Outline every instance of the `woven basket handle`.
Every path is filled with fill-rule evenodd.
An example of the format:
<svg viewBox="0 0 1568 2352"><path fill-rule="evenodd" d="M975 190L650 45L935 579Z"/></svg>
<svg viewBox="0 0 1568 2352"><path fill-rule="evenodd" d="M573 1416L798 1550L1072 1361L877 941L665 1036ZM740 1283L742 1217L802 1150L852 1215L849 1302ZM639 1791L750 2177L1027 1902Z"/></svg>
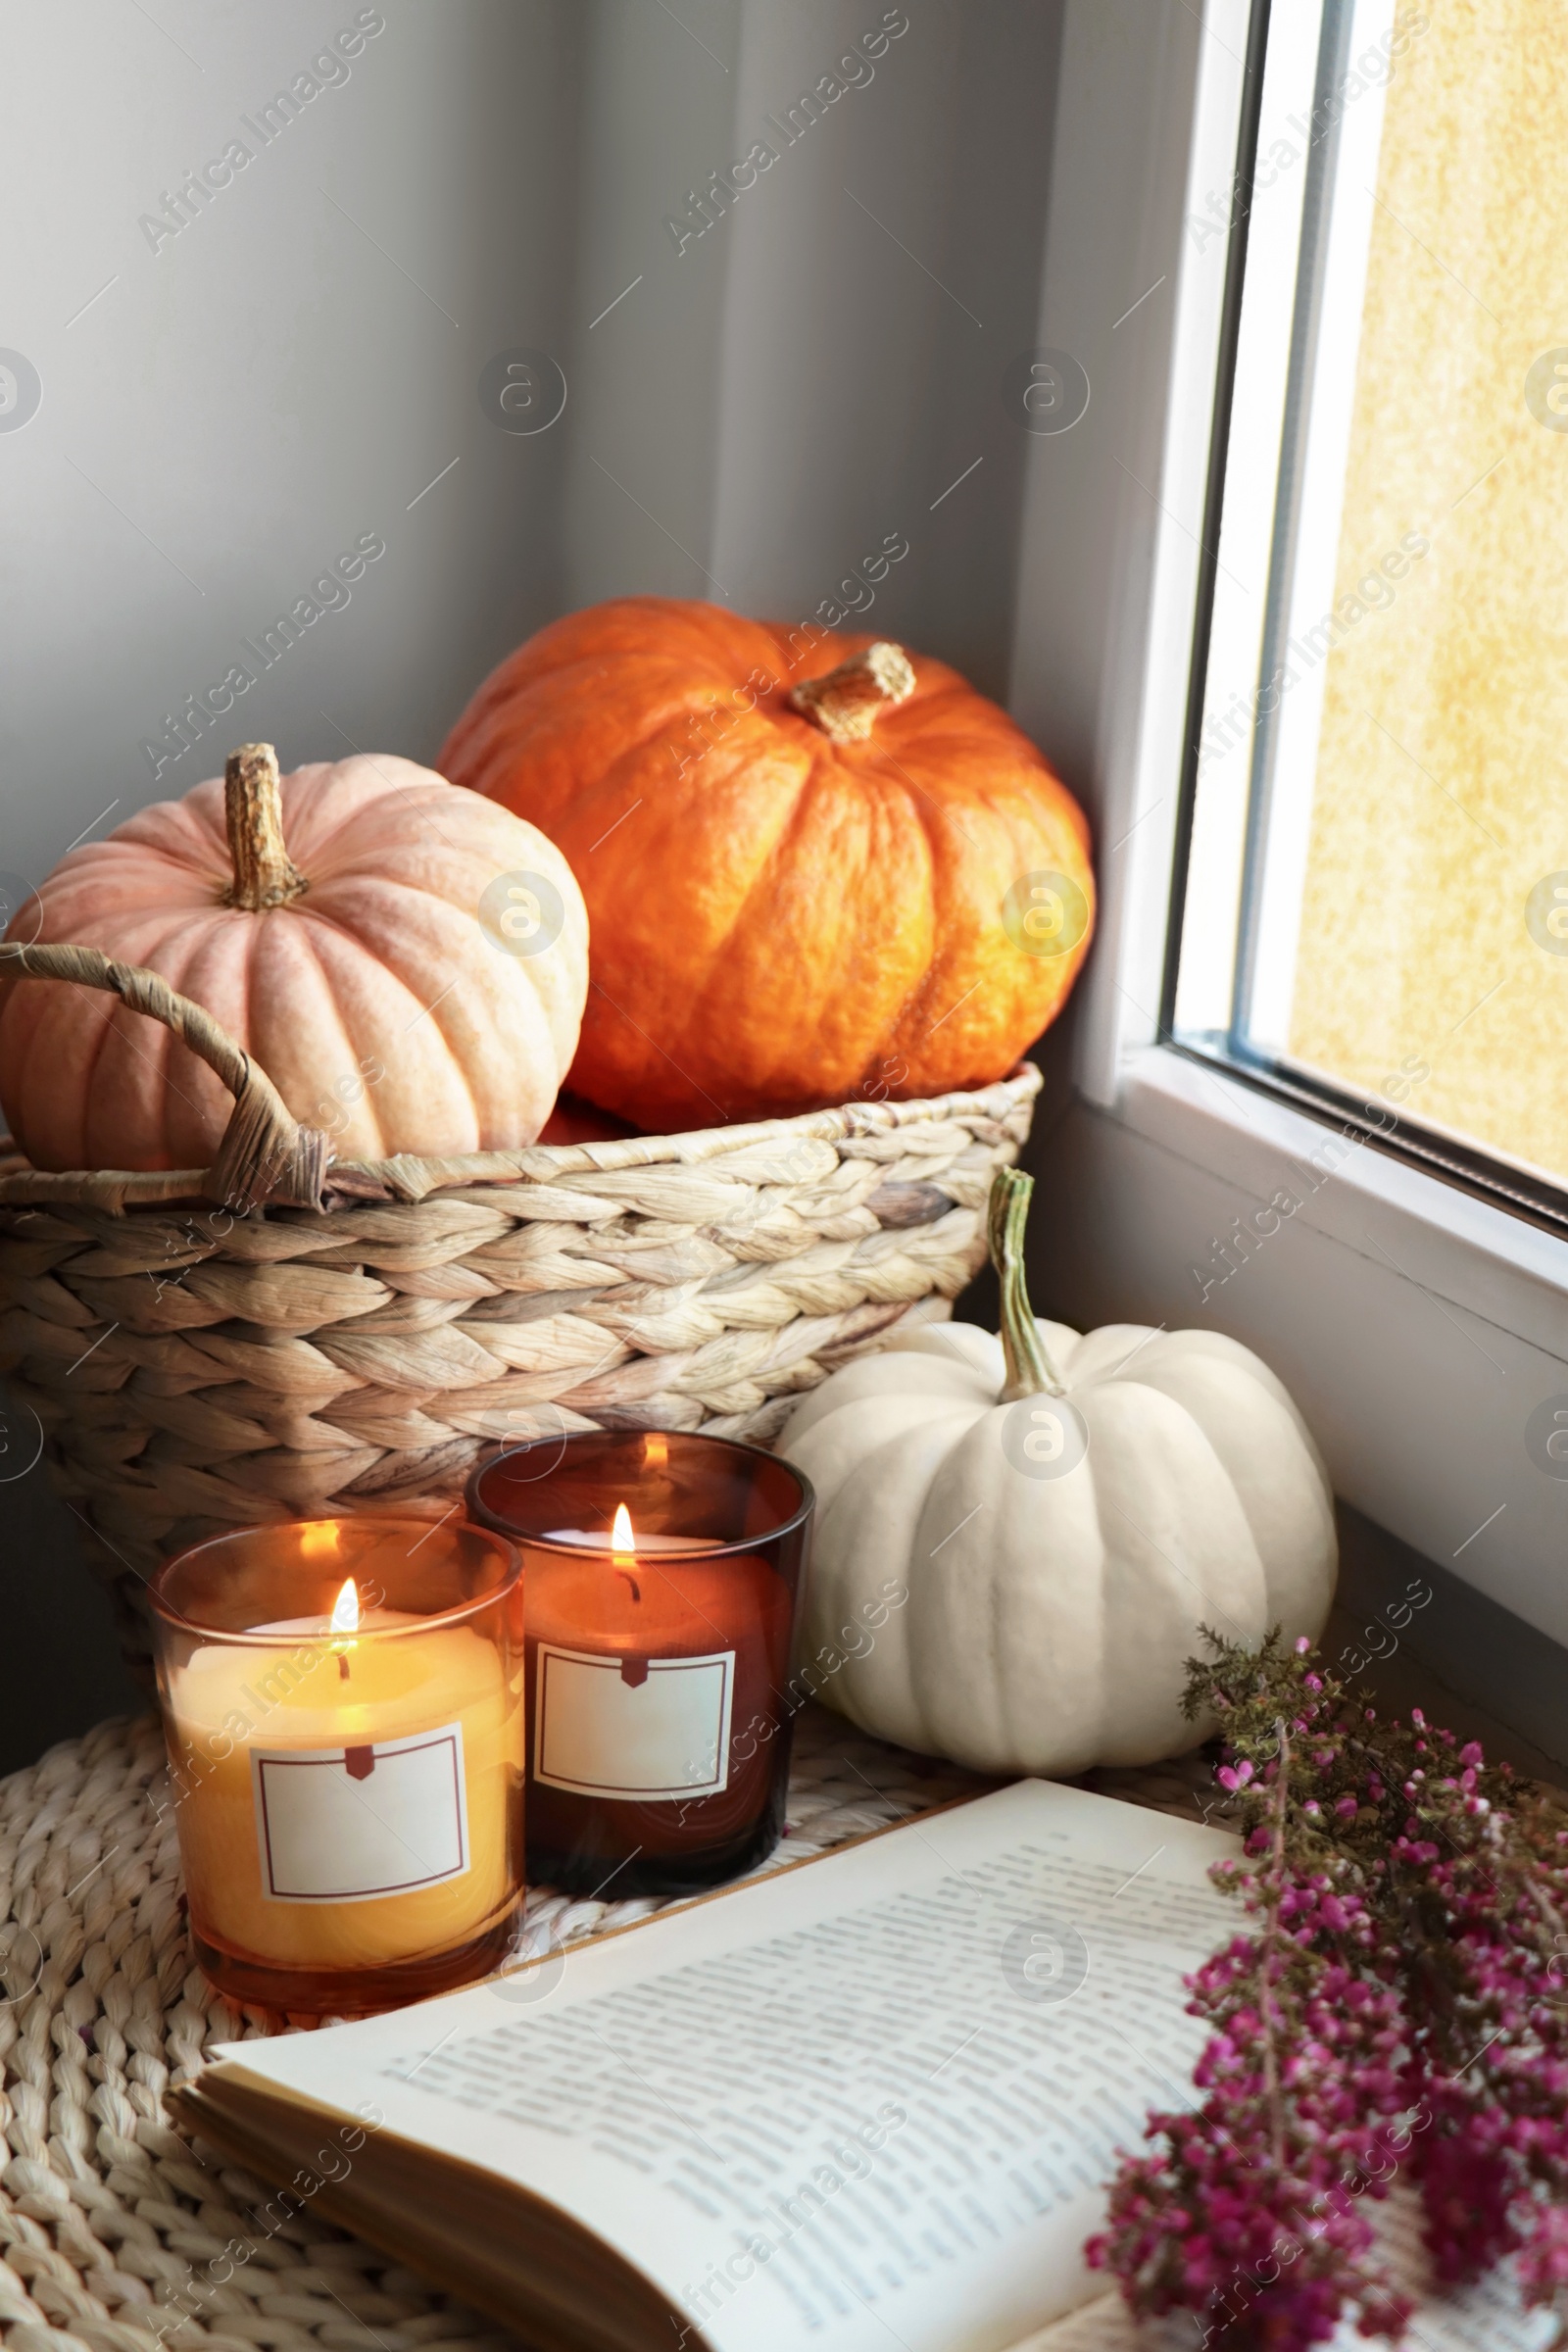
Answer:
<svg viewBox="0 0 1568 2352"><path fill-rule="evenodd" d="M153 970L116 962L97 950L72 945L39 945L0 941L0 978L10 975L62 980L115 994L131 1009L163 1023L214 1070L235 1101L216 1160L200 1181L204 1197L241 1214L266 1200L318 1208L331 1146L324 1132L298 1126L269 1077L206 1010L176 993Z"/></svg>

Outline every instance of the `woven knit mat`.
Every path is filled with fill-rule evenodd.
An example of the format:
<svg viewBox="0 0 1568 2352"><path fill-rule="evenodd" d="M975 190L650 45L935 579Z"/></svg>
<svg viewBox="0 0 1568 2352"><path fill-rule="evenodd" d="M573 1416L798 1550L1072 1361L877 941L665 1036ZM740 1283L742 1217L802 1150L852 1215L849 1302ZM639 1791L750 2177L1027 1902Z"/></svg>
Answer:
<svg viewBox="0 0 1568 2352"><path fill-rule="evenodd" d="M179 2348L328 2347L330 2352L416 2352L416 2347L507 2346L512 2339L386 2256L304 2214L273 2229L254 2218L270 2191L171 2127L162 2093L200 2069L212 2045L281 2030L219 1997L191 1961L181 1906L173 1814L156 1719L111 1720L0 1783L0 2053L5 2067L0 2101L0 2329L27 2352L151 2352L161 2338ZM867 1739L815 1706L799 1721L785 1838L764 1872L989 1785ZM656 1899L586 1903L537 1888L527 1897L526 1936L537 1950L644 1917L662 1907ZM1210 1771L1200 1756L1141 1773L1098 1773L1090 1786L1196 1820ZM1130 2340L1114 2305L1041 2337L1042 2352L1108 2352ZM212 2284L207 2266L236 2237L255 2248L224 2286ZM172 2330L168 2304L199 2313Z"/></svg>

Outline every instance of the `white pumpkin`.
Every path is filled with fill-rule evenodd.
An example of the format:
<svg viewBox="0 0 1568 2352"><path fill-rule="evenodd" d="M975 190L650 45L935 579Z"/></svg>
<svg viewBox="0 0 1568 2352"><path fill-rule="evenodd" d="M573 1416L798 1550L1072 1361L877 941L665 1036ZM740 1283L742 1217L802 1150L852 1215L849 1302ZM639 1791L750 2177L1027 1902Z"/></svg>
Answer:
<svg viewBox="0 0 1568 2352"><path fill-rule="evenodd" d="M777 1447L814 1483L818 1507L798 1671L820 1697L873 1735L984 1771L1060 1776L1161 1759L1196 1745L1208 1728L1183 1718L1184 1660L1202 1649L1201 1627L1253 1645L1277 1623L1288 1638L1321 1633L1333 1599L1338 1558L1330 1485L1311 1438L1284 1387L1252 1351L1221 1334L1114 1324L1085 1335L1030 1315L1022 1275L1022 1223L1033 1179L1004 1170L992 1198L992 1246L1003 1279L1003 1337L958 1324L923 1328L836 1372L796 1409Z"/></svg>

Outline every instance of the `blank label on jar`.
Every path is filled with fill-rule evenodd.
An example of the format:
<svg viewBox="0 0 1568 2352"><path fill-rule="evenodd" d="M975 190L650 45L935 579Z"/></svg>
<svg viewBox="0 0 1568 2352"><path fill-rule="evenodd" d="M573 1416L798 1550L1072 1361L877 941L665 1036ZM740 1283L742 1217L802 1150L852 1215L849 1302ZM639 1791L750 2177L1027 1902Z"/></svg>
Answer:
<svg viewBox="0 0 1568 2352"><path fill-rule="evenodd" d="M578 1652L542 1642L538 1646L534 1744L534 1778L539 1784L578 1793L643 1801L715 1794L727 1788L735 1652L638 1662L631 1668L618 1658Z"/></svg>
<svg viewBox="0 0 1568 2352"><path fill-rule="evenodd" d="M457 1723L396 1740L331 1749L252 1750L252 1773L263 1887L269 1899L315 1902L371 1900L410 1892L464 1876L469 1867L462 1725Z"/></svg>

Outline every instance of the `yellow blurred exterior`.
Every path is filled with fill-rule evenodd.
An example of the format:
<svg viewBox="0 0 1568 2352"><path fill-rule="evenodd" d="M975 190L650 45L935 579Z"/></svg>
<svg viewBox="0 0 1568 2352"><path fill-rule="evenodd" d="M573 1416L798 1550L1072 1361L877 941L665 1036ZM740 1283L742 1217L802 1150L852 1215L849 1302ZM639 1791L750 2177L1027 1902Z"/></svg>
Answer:
<svg viewBox="0 0 1568 2352"><path fill-rule="evenodd" d="M1543 0L1427 0L1431 26L1412 44L1389 89L1335 594L1345 596L1413 530L1432 543L1385 606L1357 617L1329 655L1290 1052L1359 1091L1377 1092L1401 1061L1431 1064L1409 1099L1408 1111L1568 1181L1568 1088L1560 1068L1568 1039L1568 20Z"/></svg>

